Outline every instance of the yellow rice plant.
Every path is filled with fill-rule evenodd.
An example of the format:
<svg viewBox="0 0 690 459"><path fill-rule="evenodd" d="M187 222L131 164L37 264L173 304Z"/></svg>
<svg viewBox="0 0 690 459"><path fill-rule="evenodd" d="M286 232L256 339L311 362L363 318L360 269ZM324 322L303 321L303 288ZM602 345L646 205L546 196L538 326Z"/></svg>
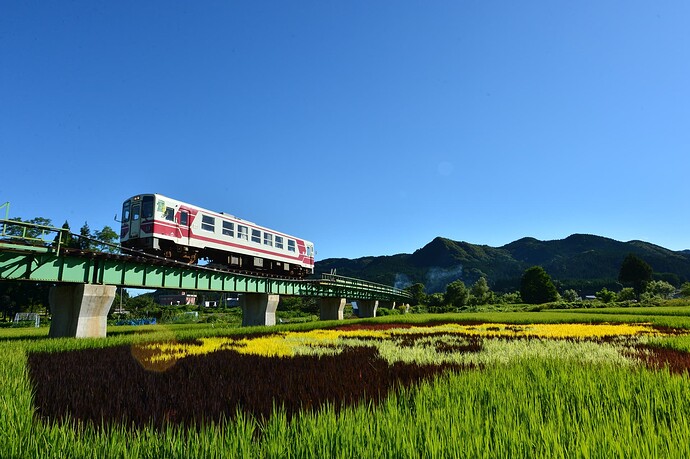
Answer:
<svg viewBox="0 0 690 459"><path fill-rule="evenodd" d="M367 345L368 340L385 341L392 338L418 334L461 336L476 336L488 338L508 338L569 339L596 339L608 337L660 336L662 334L648 324L527 324L519 325L513 324L491 323L469 325L450 323L433 326L420 326L405 328L393 328L385 330L360 329L350 330L325 329L302 332L281 332L263 336L242 338L216 337L202 338L194 342L163 342L147 344L143 347L149 351L147 359L149 363L172 362L190 356L201 355L222 350L233 350L239 353L270 357L287 357L315 353L330 354L337 353L345 345Z"/></svg>

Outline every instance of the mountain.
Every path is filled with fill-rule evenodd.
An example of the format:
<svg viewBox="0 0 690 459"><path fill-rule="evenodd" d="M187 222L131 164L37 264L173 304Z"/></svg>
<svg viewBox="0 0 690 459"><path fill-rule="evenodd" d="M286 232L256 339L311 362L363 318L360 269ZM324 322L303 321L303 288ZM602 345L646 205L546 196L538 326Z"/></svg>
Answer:
<svg viewBox="0 0 690 459"><path fill-rule="evenodd" d="M627 254L634 253L652 266L656 278L663 279L677 285L690 279L690 250L674 251L643 241L622 242L600 236L583 234L574 234L562 240L543 241L528 237L517 240L501 247L492 247L438 237L412 254L399 254L391 256L373 256L354 259L336 258L326 259L316 263L316 273L336 271L340 275L365 279L376 282L402 287L418 282L425 283L427 293L444 291L447 284L459 278L469 285L482 276L486 276L494 291L511 291L519 288L519 280L525 269L535 265L541 265L562 288L575 288L582 293L593 293L602 287L615 288L620 265Z"/></svg>

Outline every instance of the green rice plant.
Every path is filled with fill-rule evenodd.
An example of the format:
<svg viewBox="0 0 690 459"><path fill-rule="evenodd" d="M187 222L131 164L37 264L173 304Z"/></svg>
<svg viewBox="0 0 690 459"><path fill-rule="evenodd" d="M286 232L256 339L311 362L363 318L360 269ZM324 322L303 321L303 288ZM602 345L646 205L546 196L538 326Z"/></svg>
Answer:
<svg viewBox="0 0 690 459"><path fill-rule="evenodd" d="M464 371L448 375L418 387L400 390L375 409L366 405L346 409L337 414L327 408L318 413L300 415L284 429L265 430L262 439L257 444L257 457L264 457L269 448L279 448L278 444L289 444L293 457L398 457L403 458L440 457L681 457L689 452L690 431L684 417L690 406L687 394L690 384L687 379L647 370L632 371L616 366L595 366L530 359L516 364L478 371Z"/></svg>
<svg viewBox="0 0 690 459"><path fill-rule="evenodd" d="M31 388L26 369L26 355L20 343L4 343L0 355L0 444L4 450L1 454L11 456L18 454L26 449L28 440L25 435L32 430L32 419L33 409Z"/></svg>
<svg viewBox="0 0 690 459"><path fill-rule="evenodd" d="M381 355L389 354L388 366L406 361L418 346L423 349L411 363L447 361L450 356L458 362L475 361L482 369L456 370L414 386L400 387L375 403L345 404L335 399L313 409L299 409L290 415L276 402L268 411L272 414L260 420L241 409L228 418L163 427L114 424L106 426L76 421L60 423L34 416L34 400L27 367L27 353L133 346L147 341L195 339L204 336L242 336L247 334L275 332L275 328L236 329L203 327L159 327L143 333L119 333L103 340L47 339L22 340L22 334L0 339L0 456L4 458L63 457L167 458L178 457L348 457L440 458L445 457L690 457L690 377L686 374L673 374L666 368L652 370L632 364L628 354L642 355L637 345L647 342L657 347L690 350L690 340L685 336L608 341L599 343L592 340L482 339L480 349L464 352L445 352L450 347L461 348L468 343L467 337L446 335L419 337L412 346L397 340L378 341L366 339L341 342L341 346L377 346ZM549 322L588 321L596 314L549 313L473 314L471 320L490 319L505 323ZM610 317L625 317L625 322L643 322L658 318L677 324L687 323L687 318L675 316L648 316L599 314L594 322L608 321ZM444 316L443 320L464 320L471 315L456 314ZM310 330L314 324L302 324L279 329ZM245 377L239 381L250 386L258 382ZM365 324L394 323L376 320L356 322ZM333 370L326 369L324 375L334 380L333 374ZM380 370L372 369L368 374L373 379ZM409 316L399 316L395 322L400 323ZM305 352L316 350L305 345ZM212 395L206 386L199 388Z"/></svg>
<svg viewBox="0 0 690 459"><path fill-rule="evenodd" d="M661 372L610 365L583 365L577 362L530 358L518 362L487 368L481 371L463 371L446 375L414 388L402 389L390 395L379 405L364 404L336 411L331 404L318 410L299 413L289 422L279 409L261 425L241 414L229 422L185 430L169 427L161 431L146 428L134 430L114 426L103 431L87 427L81 430L40 422L23 424L6 445L16 444L9 457L300 457L398 457L402 458L475 457L680 457L689 454L690 434L686 414L690 408L690 382L687 377Z"/></svg>
<svg viewBox="0 0 690 459"><path fill-rule="evenodd" d="M677 305L673 306L636 307L613 307L593 309L579 309L575 310L571 309L566 311L571 313L600 314L632 315L651 316L669 316L690 317L690 305L681 306ZM554 310L555 312L559 310Z"/></svg>

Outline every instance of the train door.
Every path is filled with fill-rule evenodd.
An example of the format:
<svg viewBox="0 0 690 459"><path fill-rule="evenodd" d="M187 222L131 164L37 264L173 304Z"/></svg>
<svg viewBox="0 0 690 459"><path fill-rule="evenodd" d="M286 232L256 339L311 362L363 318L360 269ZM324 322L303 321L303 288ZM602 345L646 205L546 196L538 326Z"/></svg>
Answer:
<svg viewBox="0 0 690 459"><path fill-rule="evenodd" d="M137 201L132 203L131 207L130 230L130 238L135 238L139 237L141 220L141 202Z"/></svg>
<svg viewBox="0 0 690 459"><path fill-rule="evenodd" d="M179 226L182 240L185 245L190 245L191 231L191 219L188 210L181 209L179 213Z"/></svg>

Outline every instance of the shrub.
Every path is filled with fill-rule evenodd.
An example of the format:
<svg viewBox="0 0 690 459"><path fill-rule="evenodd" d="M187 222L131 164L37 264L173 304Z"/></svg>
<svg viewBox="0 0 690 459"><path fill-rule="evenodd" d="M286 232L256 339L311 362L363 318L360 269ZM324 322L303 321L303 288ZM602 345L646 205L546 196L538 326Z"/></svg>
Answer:
<svg viewBox="0 0 690 459"><path fill-rule="evenodd" d="M674 286L667 282L663 281L650 281L647 286L647 291L651 296L656 297L663 299L668 299L672 298L676 290Z"/></svg>
<svg viewBox="0 0 690 459"><path fill-rule="evenodd" d="M616 300L616 293L612 291L610 291L606 288L604 287L598 292L596 294L597 299L598 299L604 303L610 303Z"/></svg>
<svg viewBox="0 0 690 459"><path fill-rule="evenodd" d="M582 300L581 299L577 292L573 289L568 289L563 292L562 297L563 301L570 303L578 301Z"/></svg>
<svg viewBox="0 0 690 459"><path fill-rule="evenodd" d="M627 288L623 288L618 294L617 297L617 301L620 302L628 302L633 301L636 299L634 289L629 287L625 287Z"/></svg>

